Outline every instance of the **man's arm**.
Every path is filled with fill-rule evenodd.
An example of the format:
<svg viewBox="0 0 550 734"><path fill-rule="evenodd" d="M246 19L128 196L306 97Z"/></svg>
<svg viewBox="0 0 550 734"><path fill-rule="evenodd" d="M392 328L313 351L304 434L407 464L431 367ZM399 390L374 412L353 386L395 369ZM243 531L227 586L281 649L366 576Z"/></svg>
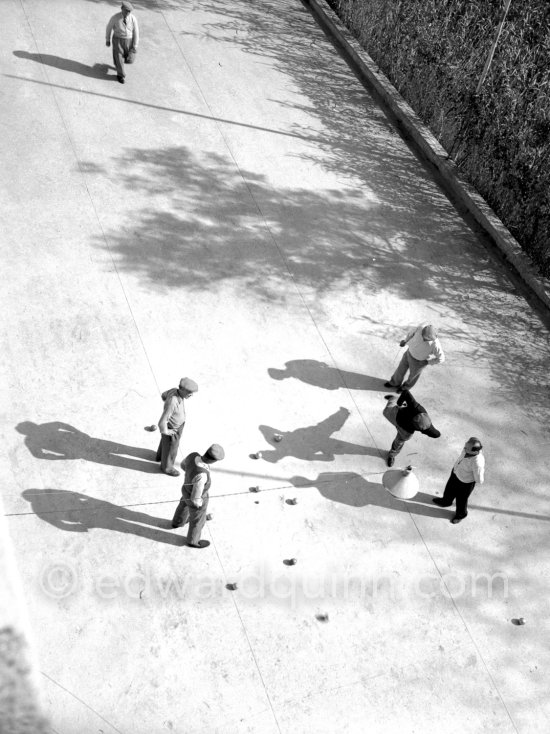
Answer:
<svg viewBox="0 0 550 734"><path fill-rule="evenodd" d="M116 14L111 17L111 18L108 23L106 29L106 46L110 46L111 41L111 37L116 17Z"/></svg>
<svg viewBox="0 0 550 734"><path fill-rule="evenodd" d="M483 484L484 480L484 466L485 462L482 456L477 456L473 466L473 470L474 476L476 483Z"/></svg>
<svg viewBox="0 0 550 734"><path fill-rule="evenodd" d="M409 390L403 390L400 394L397 400L397 405L401 406L402 404L406 402L409 408L421 408L420 404L416 401L412 395Z"/></svg>
<svg viewBox="0 0 550 734"><path fill-rule="evenodd" d="M203 501L202 496L207 479L205 472L200 472L193 480L193 488L192 486L190 501L193 507L198 508L202 507Z"/></svg>
<svg viewBox="0 0 550 734"><path fill-rule="evenodd" d="M133 28L132 49L135 53L138 49L139 39L139 28L137 19L134 15L133 20Z"/></svg>
<svg viewBox="0 0 550 734"><path fill-rule="evenodd" d="M164 409L158 423L159 427L159 430L161 434L169 436L173 435L174 431L168 428L168 421L173 413L174 407L174 400L172 396L165 401L164 405Z"/></svg>
<svg viewBox="0 0 550 734"><path fill-rule="evenodd" d="M400 341L400 346L403 347L410 341L416 332L418 327L416 327L409 331L406 337Z"/></svg>
<svg viewBox="0 0 550 734"><path fill-rule="evenodd" d="M445 360L445 356L443 351L438 341L435 341L432 349L432 353L428 361L429 365L442 364Z"/></svg>

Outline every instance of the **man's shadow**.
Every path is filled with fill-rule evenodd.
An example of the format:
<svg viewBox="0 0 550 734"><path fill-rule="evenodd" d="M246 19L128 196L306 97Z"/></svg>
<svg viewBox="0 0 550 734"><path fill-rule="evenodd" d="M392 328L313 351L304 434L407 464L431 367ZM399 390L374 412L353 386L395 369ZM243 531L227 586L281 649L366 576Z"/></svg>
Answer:
<svg viewBox="0 0 550 734"><path fill-rule="evenodd" d="M22 497L31 504L32 510L36 515L56 528L72 532L84 533L95 528L101 528L131 534L151 540L177 546L185 545L185 539L173 533L164 532L160 529L171 526L168 520L155 517L72 491L52 489L29 489L22 492Z"/></svg>
<svg viewBox="0 0 550 734"><path fill-rule="evenodd" d="M156 462L156 451L130 446L92 437L65 423L57 421L41 424L36 424L30 421L23 421L16 426L16 430L25 436L25 444L34 457L51 461L60 460L72 460L81 459L92 462L149 473L159 473L159 466Z"/></svg>
<svg viewBox="0 0 550 734"><path fill-rule="evenodd" d="M16 50L12 53L18 57L34 61L42 64L88 77L100 79L109 79L116 80L116 76L109 76L108 71L115 68L106 64L95 63L94 66L89 66L77 61L72 60L53 55Z"/></svg>
<svg viewBox="0 0 550 734"><path fill-rule="evenodd" d="M285 369L268 368L268 375L275 380L281 380L289 378L295 378L307 384L329 390L336 390L342 388L358 390L367 390L380 391L384 390L384 379L373 377L359 373L337 369L317 360L301 359L303 360L292 360L285 363Z"/></svg>
<svg viewBox="0 0 550 734"><path fill-rule="evenodd" d="M296 488L311 487L316 487L322 496L334 502L338 502L356 507L362 507L372 505L414 514L440 518L448 518L455 514L435 506L432 502L432 496L421 492L417 493L412 500L401 500L394 497L379 483L371 482L355 472L322 472L315 480L310 480L305 477L299 476L292 477L290 481Z"/></svg>
<svg viewBox="0 0 550 734"><path fill-rule="evenodd" d="M274 448L270 451L262 451L262 458L271 463L275 463L285 457L290 456L307 461L333 461L336 455L351 454L380 456L377 449L332 438L331 435L342 428L350 414L348 409L341 407L340 409L316 425L296 429L292 431L285 431L261 424L259 428L265 440ZM274 440L277 433L282 437L280 441Z"/></svg>

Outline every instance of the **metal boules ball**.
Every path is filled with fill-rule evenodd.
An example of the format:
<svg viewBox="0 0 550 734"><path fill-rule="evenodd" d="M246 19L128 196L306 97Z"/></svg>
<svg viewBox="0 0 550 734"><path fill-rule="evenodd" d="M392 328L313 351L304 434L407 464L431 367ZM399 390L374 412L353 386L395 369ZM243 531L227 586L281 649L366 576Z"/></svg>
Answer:
<svg viewBox="0 0 550 734"><path fill-rule="evenodd" d="M226 584L226 589L227 589L232 591L237 590L238 586L237 582L230 582Z"/></svg>
<svg viewBox="0 0 550 734"><path fill-rule="evenodd" d="M258 486L253 486L249 488L250 493L251 492L256 493L260 492L260 487Z"/></svg>
<svg viewBox="0 0 550 734"><path fill-rule="evenodd" d="M282 441L283 437L281 434L277 433L276 432L273 436L273 438L275 442L279 442Z"/></svg>
<svg viewBox="0 0 550 734"><path fill-rule="evenodd" d="M283 561L285 565L290 566L296 565L297 563L297 559L295 558L289 558L291 559L286 559Z"/></svg>
<svg viewBox="0 0 550 734"><path fill-rule="evenodd" d="M298 502L297 498L290 498L286 500L286 503L289 505L297 505L298 503Z"/></svg>
<svg viewBox="0 0 550 734"><path fill-rule="evenodd" d="M213 513L208 513L206 516L206 520L209 521L211 521L213 518Z"/></svg>
<svg viewBox="0 0 550 734"><path fill-rule="evenodd" d="M145 430L150 432L154 432L157 430L157 426L156 424L152 424L152 425L147 426L146 425Z"/></svg>
<svg viewBox="0 0 550 734"><path fill-rule="evenodd" d="M251 454L250 453L250 457L253 459L261 459L262 457L262 453L259 451Z"/></svg>
<svg viewBox="0 0 550 734"><path fill-rule="evenodd" d="M318 621L323 622L325 623L329 621L329 615L326 613L319 613L315 615L315 616Z"/></svg>

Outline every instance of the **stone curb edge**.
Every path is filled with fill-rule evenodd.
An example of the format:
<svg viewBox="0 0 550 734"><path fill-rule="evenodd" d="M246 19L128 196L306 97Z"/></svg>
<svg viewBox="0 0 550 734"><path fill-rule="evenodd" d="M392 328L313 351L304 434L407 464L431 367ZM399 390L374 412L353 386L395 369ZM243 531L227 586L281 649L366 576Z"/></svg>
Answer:
<svg viewBox="0 0 550 734"><path fill-rule="evenodd" d="M369 90L373 92L396 120L399 126L421 156L429 161L439 171L444 186L457 202L464 206L474 219L489 236L512 267L548 310L550 310L550 287L540 275L527 254L522 249L517 241L478 192L469 184L460 178L456 165L432 133L379 69L368 54L351 34L325 0L301 0L312 12L321 27L343 51L344 56L356 74Z"/></svg>

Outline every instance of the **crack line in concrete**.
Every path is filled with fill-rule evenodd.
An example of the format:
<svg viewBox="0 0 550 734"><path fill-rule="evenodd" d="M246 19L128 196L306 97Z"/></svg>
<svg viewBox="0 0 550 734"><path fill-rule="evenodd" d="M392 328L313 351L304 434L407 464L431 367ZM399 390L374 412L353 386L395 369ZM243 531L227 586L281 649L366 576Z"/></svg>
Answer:
<svg viewBox="0 0 550 734"><path fill-rule="evenodd" d="M119 734L124 734L88 704L73 693L55 680L43 671L41 671L42 675L47 679L60 688L84 706L91 711L115 731Z"/></svg>
<svg viewBox="0 0 550 734"><path fill-rule="evenodd" d="M440 578L440 583L442 582L452 603L456 613L460 619L465 630L483 665L491 683L507 715L514 730L519 734L519 730L516 726L511 714L495 681L474 637L463 616L454 597L451 592L443 575L440 570L412 514L409 512L411 519L436 571Z"/></svg>

